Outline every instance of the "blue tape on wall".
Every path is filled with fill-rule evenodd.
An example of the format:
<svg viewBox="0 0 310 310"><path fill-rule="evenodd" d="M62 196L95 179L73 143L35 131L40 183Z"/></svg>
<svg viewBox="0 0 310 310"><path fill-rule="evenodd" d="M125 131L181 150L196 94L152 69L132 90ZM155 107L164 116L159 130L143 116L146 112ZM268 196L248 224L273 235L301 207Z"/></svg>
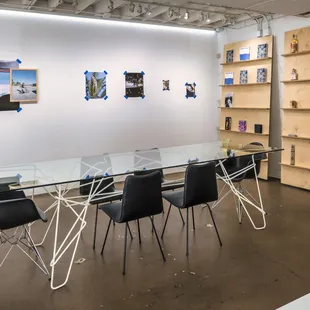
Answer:
<svg viewBox="0 0 310 310"><path fill-rule="evenodd" d="M108 73L105 69L104 72L107 76L108 74Z"/></svg>
<svg viewBox="0 0 310 310"><path fill-rule="evenodd" d="M108 98L108 96L106 96L105 95L104 100L107 100Z"/></svg>
<svg viewBox="0 0 310 310"><path fill-rule="evenodd" d="M145 97L145 95L141 95L143 96L140 98L144 99Z"/></svg>
<svg viewBox="0 0 310 310"><path fill-rule="evenodd" d="M185 95L186 99L190 98L188 96L188 95Z"/></svg>
<svg viewBox="0 0 310 310"><path fill-rule="evenodd" d="M126 99L130 98L126 95L123 97Z"/></svg>
<svg viewBox="0 0 310 310"><path fill-rule="evenodd" d="M84 75L87 75L89 71L87 69L84 73Z"/></svg>
<svg viewBox="0 0 310 310"><path fill-rule="evenodd" d="M106 177L111 176L107 173L105 173L105 175Z"/></svg>
<svg viewBox="0 0 310 310"><path fill-rule="evenodd" d="M140 74L145 75L145 72L143 71L140 72L142 73Z"/></svg>
<svg viewBox="0 0 310 310"><path fill-rule="evenodd" d="M20 59L16 59L16 63L17 61L20 65L22 62Z"/></svg>
<svg viewBox="0 0 310 310"><path fill-rule="evenodd" d="M193 85L196 87L197 85L194 81Z"/></svg>
<svg viewBox="0 0 310 310"><path fill-rule="evenodd" d="M23 110L23 109L21 107L16 110L18 114L19 113Z"/></svg>
<svg viewBox="0 0 310 310"><path fill-rule="evenodd" d="M89 101L89 97L87 96L84 97L86 101Z"/></svg>
<svg viewBox="0 0 310 310"><path fill-rule="evenodd" d="M195 100L197 97L196 93L193 97Z"/></svg>
<svg viewBox="0 0 310 310"><path fill-rule="evenodd" d="M90 176L88 174L85 179L90 179Z"/></svg>
<svg viewBox="0 0 310 310"><path fill-rule="evenodd" d="M126 71L122 74L127 75L127 71Z"/></svg>
<svg viewBox="0 0 310 310"><path fill-rule="evenodd" d="M19 178L17 179L21 179L22 177L23 176L18 173L16 176Z"/></svg>
<svg viewBox="0 0 310 310"><path fill-rule="evenodd" d="M186 83L185 86L188 86L190 84Z"/></svg>

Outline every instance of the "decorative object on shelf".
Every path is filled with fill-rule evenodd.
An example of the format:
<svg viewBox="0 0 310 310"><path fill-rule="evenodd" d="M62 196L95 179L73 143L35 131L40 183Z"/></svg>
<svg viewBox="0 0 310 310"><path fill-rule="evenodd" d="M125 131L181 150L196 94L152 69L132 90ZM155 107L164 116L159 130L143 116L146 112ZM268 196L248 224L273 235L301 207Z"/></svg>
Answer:
<svg viewBox="0 0 310 310"><path fill-rule="evenodd" d="M225 120L225 130L231 130L232 118L230 117L226 117Z"/></svg>
<svg viewBox="0 0 310 310"><path fill-rule="evenodd" d="M290 100L291 108L297 109L298 107L298 102L294 100L292 100L291 102Z"/></svg>
<svg viewBox="0 0 310 310"><path fill-rule="evenodd" d="M247 84L248 82L248 70L241 70L240 73L240 78L239 83L242 84Z"/></svg>
<svg viewBox="0 0 310 310"><path fill-rule="evenodd" d="M293 40L292 38L290 49L292 54L293 53L297 53L298 51L298 42L297 35L293 35Z"/></svg>
<svg viewBox="0 0 310 310"><path fill-rule="evenodd" d="M240 50L240 61L243 61L250 60L250 47L241 47Z"/></svg>
<svg viewBox="0 0 310 310"><path fill-rule="evenodd" d="M230 139L226 138L222 140L222 147L226 149L230 148L229 147Z"/></svg>
<svg viewBox="0 0 310 310"><path fill-rule="evenodd" d="M228 93L226 94L225 95L225 107L227 108L231 108L233 104L233 93Z"/></svg>
<svg viewBox="0 0 310 310"><path fill-rule="evenodd" d="M298 74L296 69L292 69L291 75L290 76L290 80L294 81L292 80L298 80Z"/></svg>
<svg viewBox="0 0 310 310"><path fill-rule="evenodd" d="M257 83L266 83L267 81L267 68L261 68L257 69Z"/></svg>
<svg viewBox="0 0 310 310"><path fill-rule="evenodd" d="M254 127L254 132L260 134L262 134L263 130L263 125L261 124L255 124Z"/></svg>
<svg viewBox="0 0 310 310"><path fill-rule="evenodd" d="M234 62L234 50L227 50L226 55L226 63L230 63Z"/></svg>
<svg viewBox="0 0 310 310"><path fill-rule="evenodd" d="M246 132L247 128L247 121L245 120L239 120L238 125L238 130L241 132Z"/></svg>
<svg viewBox="0 0 310 310"><path fill-rule="evenodd" d="M10 69L13 68L19 68L19 63L16 61L4 61L0 60L0 111L7 111L11 110L15 111L19 109L21 105L17 102L11 103L10 100Z"/></svg>
<svg viewBox="0 0 310 310"><path fill-rule="evenodd" d="M186 98L196 98L196 83L187 83L185 84L186 88Z"/></svg>
<svg viewBox="0 0 310 310"><path fill-rule="evenodd" d="M126 72L124 73L125 77L125 98L140 98L138 97L144 98L144 72L138 73L130 73Z"/></svg>
<svg viewBox="0 0 310 310"><path fill-rule="evenodd" d="M295 165L295 145L291 145L291 158L290 163L291 165Z"/></svg>
<svg viewBox="0 0 310 310"><path fill-rule="evenodd" d="M163 91L170 91L170 80L164 80L162 81L163 83Z"/></svg>
<svg viewBox="0 0 310 310"><path fill-rule="evenodd" d="M36 103L38 100L38 87L37 78L38 74L36 69L19 69L13 68L15 69L10 69L10 87L11 85L10 100L12 102L29 102Z"/></svg>
<svg viewBox="0 0 310 310"><path fill-rule="evenodd" d="M227 85L233 85L234 83L234 73L232 72L226 72L225 75L224 84Z"/></svg>
<svg viewBox="0 0 310 310"><path fill-rule="evenodd" d="M268 54L268 44L266 43L264 44L259 44L258 46L257 53L257 57L258 59L267 58Z"/></svg>
<svg viewBox="0 0 310 310"><path fill-rule="evenodd" d="M85 87L86 97L89 99L102 99L106 97L107 93L106 76L107 76L106 72L85 72Z"/></svg>

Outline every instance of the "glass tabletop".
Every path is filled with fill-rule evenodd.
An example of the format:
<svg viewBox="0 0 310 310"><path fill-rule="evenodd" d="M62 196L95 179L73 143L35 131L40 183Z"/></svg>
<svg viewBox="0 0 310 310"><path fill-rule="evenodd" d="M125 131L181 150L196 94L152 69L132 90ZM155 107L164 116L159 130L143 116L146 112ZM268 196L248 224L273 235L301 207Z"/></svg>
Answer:
<svg viewBox="0 0 310 310"><path fill-rule="evenodd" d="M23 189L71 183L102 176L109 177L115 177L130 174L137 170L151 170L184 167L196 163L203 163L213 161L224 160L230 157L237 157L263 154L281 151L281 149L271 147L265 148L261 146L257 146L249 145L245 148L241 150L228 150L223 147L223 142L211 142L207 143L164 148L155 148L147 150L138 150L131 152L98 155L78 158L74 158L24 164L0 167L0 191L8 191L8 184L10 190Z"/></svg>

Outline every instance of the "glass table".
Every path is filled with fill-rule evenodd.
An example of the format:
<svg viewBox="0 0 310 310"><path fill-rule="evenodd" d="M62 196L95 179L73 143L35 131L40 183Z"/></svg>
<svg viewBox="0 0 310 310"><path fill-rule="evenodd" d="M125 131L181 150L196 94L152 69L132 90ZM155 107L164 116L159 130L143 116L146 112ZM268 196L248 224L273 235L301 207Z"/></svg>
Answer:
<svg viewBox="0 0 310 310"><path fill-rule="evenodd" d="M42 189L54 198L54 203L44 212L52 212L47 230L42 240L38 245L43 244L52 224L55 224L55 230L53 256L50 263L51 269L51 289L57 289L65 285L68 281L81 234L86 225L85 219L90 202L103 195L111 195L99 187L103 179L111 177L111 184L123 180L125 176L133 173L138 170L146 170L150 171L160 169L185 168L189 165L215 161L223 172L218 178L226 185L239 201L240 209L244 209L255 229L262 229L266 228L265 214L256 173L255 176L259 197L259 204L250 200L234 185L233 180L238 174L230 174L226 171L224 162L231 157L238 158L246 156L253 162L238 172L240 174L250 170L255 168L255 158L260 155L282 151L279 149L270 147L266 148L248 145L247 149L239 150L228 150L224 148L222 142L213 142L165 148L156 148L148 150L138 150L131 152L106 154L84 157L74 158L7 166L0 167L0 192L4 193L9 191ZM59 246L58 233L60 210L64 207L70 209L76 220ZM55 269L61 258L69 249L72 244L74 248L70 260L68 271L63 282L57 285L55 283ZM246 208L245 203L250 204L262 214L264 223L260 228L255 225ZM83 180L89 180L90 190L88 195L69 196L70 190L80 187ZM82 210L77 211L77 206L81 206ZM182 179L176 182L183 182ZM78 231L74 232L77 227Z"/></svg>

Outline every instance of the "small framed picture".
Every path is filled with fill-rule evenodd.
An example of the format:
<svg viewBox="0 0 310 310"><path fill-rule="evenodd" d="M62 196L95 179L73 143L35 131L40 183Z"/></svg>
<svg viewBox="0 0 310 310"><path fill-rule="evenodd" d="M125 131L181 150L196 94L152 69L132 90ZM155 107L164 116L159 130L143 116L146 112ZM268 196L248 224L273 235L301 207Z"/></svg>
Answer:
<svg viewBox="0 0 310 310"><path fill-rule="evenodd" d="M10 101L13 102L22 102L20 103L31 102L36 103L38 100L38 80L37 82L38 75L36 69L14 69L16 68L10 70L10 89L11 87L10 96Z"/></svg>
<svg viewBox="0 0 310 310"><path fill-rule="evenodd" d="M164 80L162 81L163 83L163 91L170 91L170 80Z"/></svg>

